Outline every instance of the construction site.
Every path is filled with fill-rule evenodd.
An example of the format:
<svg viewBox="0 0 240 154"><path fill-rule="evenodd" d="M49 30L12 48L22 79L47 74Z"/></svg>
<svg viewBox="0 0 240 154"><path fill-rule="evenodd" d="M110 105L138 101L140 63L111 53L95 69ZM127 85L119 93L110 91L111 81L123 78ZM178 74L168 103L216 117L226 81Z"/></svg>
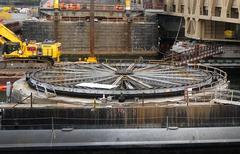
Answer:
<svg viewBox="0 0 240 154"><path fill-rule="evenodd" d="M55 0L21 1L15 0L7 2L0 0L0 43L1 47L0 74L0 135L0 151L12 153L18 152L27 153L45 152L50 153L76 153L80 152L93 153L129 153L134 150L143 153L201 153L205 152L232 153L240 152L240 138L239 134L240 120L240 81L238 77L240 73L240 14L240 0Z"/></svg>

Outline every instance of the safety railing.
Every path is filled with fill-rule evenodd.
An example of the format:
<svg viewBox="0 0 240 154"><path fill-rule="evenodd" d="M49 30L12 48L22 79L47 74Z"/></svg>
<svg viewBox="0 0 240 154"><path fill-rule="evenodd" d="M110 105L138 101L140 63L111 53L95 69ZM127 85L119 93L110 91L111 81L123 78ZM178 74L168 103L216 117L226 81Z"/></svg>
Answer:
<svg viewBox="0 0 240 154"><path fill-rule="evenodd" d="M213 55L219 54L223 52L222 46L218 45L207 45L203 46L195 46L194 48L186 50L180 53L176 53L174 52L169 55L163 59L170 62L170 61L175 65L181 66L182 65L187 65L185 64L196 62L202 59L209 57Z"/></svg>
<svg viewBox="0 0 240 154"><path fill-rule="evenodd" d="M238 90L229 89L225 88L227 89L202 89L198 91L193 91L189 97L189 102L193 103L196 102L205 102L221 104L235 105L239 106L240 104L240 91Z"/></svg>
<svg viewBox="0 0 240 154"><path fill-rule="evenodd" d="M215 91L214 99L223 100L227 101L227 103L231 104L232 101L232 103L234 102L235 104L239 104L240 106L240 91L236 90L228 89L225 89L221 90Z"/></svg>
<svg viewBox="0 0 240 154"><path fill-rule="evenodd" d="M111 17L106 17L108 16L103 17L101 14L100 17L95 17L100 19L99 20L99 21L103 22L126 22L126 17L125 19L123 15L122 15ZM89 19L83 16L66 16L62 17L61 21L68 21L77 22L88 21ZM151 22L151 20L149 18L145 17L131 17L131 21L132 23L147 22ZM98 20L96 20L95 18L95 22L98 22Z"/></svg>
<svg viewBox="0 0 240 154"><path fill-rule="evenodd" d="M213 74L213 82L211 82L211 84L206 87L205 88L205 89L209 88L210 89L217 88L216 86L220 86L218 88L221 88L221 86L225 86L228 82L228 77L226 72L222 70L215 67L207 66L208 65L196 64L188 64L188 68L189 67L197 69L200 69Z"/></svg>
<svg viewBox="0 0 240 154"><path fill-rule="evenodd" d="M26 118L2 119L0 120L1 124L0 125L2 130L25 129L62 129L66 128L77 129L105 129L128 128L175 128L210 127L231 127L240 126L240 117L202 117L198 118L192 117L170 117L166 116L166 117L139 118L118 118L114 119L82 118L67 118L57 117L35 118Z"/></svg>
<svg viewBox="0 0 240 154"><path fill-rule="evenodd" d="M83 2L79 3L60 3L59 7L62 11L66 10L67 11L89 11L90 9L90 3L88 2ZM94 6L95 11L112 11L121 12L125 11L125 6L121 4L110 4L96 3ZM41 3L40 5L40 9L53 9L53 4L52 4L48 2L44 3Z"/></svg>

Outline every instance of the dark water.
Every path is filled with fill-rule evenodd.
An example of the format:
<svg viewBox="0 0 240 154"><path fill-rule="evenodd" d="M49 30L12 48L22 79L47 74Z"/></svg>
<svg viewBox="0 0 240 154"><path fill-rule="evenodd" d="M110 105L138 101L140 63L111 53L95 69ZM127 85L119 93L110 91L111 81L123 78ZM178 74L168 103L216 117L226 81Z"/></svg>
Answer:
<svg viewBox="0 0 240 154"><path fill-rule="evenodd" d="M219 144L216 144L212 146L207 145L199 146L185 146L179 147L181 146L171 147L166 147L150 148L142 147L136 148L132 147L124 148L119 147L117 148L111 148L105 147L103 148L99 147L94 149L92 148L86 148L80 149L72 148L59 148L54 150L53 148L48 150L44 149L26 150L17 150L11 149L11 151L0 151L1 152L5 154L43 154L41 153L50 154L136 154L134 153L141 154L239 154L240 152L239 144L227 144L223 145Z"/></svg>
<svg viewBox="0 0 240 154"><path fill-rule="evenodd" d="M240 90L240 68L229 68L227 69L222 69L222 70L226 71L228 75L228 79L230 82L229 88L231 89Z"/></svg>

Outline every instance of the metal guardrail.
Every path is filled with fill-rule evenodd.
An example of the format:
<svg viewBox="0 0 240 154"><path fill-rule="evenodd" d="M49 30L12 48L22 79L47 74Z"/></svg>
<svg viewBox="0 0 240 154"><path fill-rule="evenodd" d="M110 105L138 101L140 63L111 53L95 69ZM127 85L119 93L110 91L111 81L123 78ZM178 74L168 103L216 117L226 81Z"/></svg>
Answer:
<svg viewBox="0 0 240 154"><path fill-rule="evenodd" d="M199 91L195 91L191 93L193 94L189 97L190 102L194 103L195 102L205 102L221 104L231 105L235 105L239 106L240 104L240 92L239 90L225 89L207 88L209 89L203 89Z"/></svg>
<svg viewBox="0 0 240 154"><path fill-rule="evenodd" d="M215 93L215 99L224 100L232 102L238 102L240 106L240 91L236 90L226 89L227 90L223 90L217 91Z"/></svg>
<svg viewBox="0 0 240 154"><path fill-rule="evenodd" d="M65 11L90 11L90 6L89 2L87 3L81 2L83 3L60 3L60 10ZM95 11L104 11L102 12L108 11L106 12L110 11L123 12L125 11L125 6L120 4L110 4L96 3L94 6ZM49 4L41 3L40 5L40 9L44 9L49 10L53 9L53 5Z"/></svg>
<svg viewBox="0 0 240 154"><path fill-rule="evenodd" d="M238 59L209 59L205 60L201 60L200 62L205 65L219 67L240 67L240 60Z"/></svg>
<svg viewBox="0 0 240 154"><path fill-rule="evenodd" d="M173 64L178 66L187 65L185 64L196 62L202 59L209 57L213 55L219 54L223 52L222 46L216 45L205 45L207 46L197 47L193 48L180 53L173 53L164 58L164 60L173 63Z"/></svg>
<svg viewBox="0 0 240 154"><path fill-rule="evenodd" d="M216 77L215 81L211 82L209 86L205 88L207 88L211 89L215 88L215 86L223 85L228 83L228 79L227 79L228 77L226 72L220 69L213 67L200 64L188 64L189 67L200 69L205 70L212 73L216 75L215 77Z"/></svg>

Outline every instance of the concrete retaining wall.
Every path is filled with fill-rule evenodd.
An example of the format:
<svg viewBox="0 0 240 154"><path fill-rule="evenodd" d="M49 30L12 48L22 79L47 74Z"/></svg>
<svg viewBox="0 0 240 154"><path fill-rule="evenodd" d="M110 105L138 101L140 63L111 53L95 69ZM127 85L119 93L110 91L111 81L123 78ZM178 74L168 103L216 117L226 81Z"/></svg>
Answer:
<svg viewBox="0 0 240 154"><path fill-rule="evenodd" d="M156 52L157 46L158 31L156 23L150 22L138 22L134 23L120 22L95 22L95 50L96 54L109 54L130 53L134 52L139 53L143 53ZM63 22L63 21L58 24L58 41L62 43L63 53L68 54L87 54L89 50L89 22L82 21L72 22ZM45 21L24 21L23 26L23 38L26 39L33 40L42 41L46 39L54 39L54 26L53 22Z"/></svg>

